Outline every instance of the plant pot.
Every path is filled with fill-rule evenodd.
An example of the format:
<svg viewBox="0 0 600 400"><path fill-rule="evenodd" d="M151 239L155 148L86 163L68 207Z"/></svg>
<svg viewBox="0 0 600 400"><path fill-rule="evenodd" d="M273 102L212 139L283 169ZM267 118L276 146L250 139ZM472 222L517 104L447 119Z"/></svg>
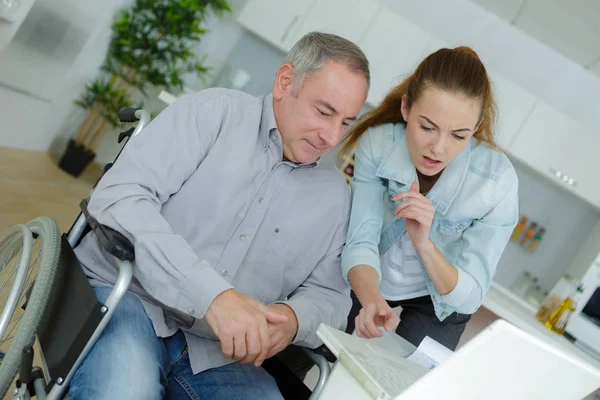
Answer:
<svg viewBox="0 0 600 400"><path fill-rule="evenodd" d="M95 153L81 145L77 145L74 140L70 139L68 143L67 147L60 160L58 165L62 170L77 178L90 163L95 157Z"/></svg>

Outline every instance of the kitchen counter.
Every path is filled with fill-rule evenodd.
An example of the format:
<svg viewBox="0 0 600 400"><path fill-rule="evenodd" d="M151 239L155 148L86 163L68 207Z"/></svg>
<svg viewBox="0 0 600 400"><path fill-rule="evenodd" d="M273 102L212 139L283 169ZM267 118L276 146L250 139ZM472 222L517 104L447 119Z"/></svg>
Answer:
<svg viewBox="0 0 600 400"><path fill-rule="evenodd" d="M537 310L514 294L507 289L492 281L492 285L484 299L483 306L501 318L513 324L523 330L564 350L576 355L600 370L600 361L575 345L565 337L549 330L535 318Z"/></svg>

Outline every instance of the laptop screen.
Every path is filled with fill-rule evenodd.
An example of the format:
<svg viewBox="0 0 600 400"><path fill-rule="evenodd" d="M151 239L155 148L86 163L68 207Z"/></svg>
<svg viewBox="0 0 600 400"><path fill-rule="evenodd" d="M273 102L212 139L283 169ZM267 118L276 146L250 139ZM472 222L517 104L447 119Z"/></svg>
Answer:
<svg viewBox="0 0 600 400"><path fill-rule="evenodd" d="M582 314L586 316L595 324L600 327L600 287L598 287L591 296L582 310Z"/></svg>

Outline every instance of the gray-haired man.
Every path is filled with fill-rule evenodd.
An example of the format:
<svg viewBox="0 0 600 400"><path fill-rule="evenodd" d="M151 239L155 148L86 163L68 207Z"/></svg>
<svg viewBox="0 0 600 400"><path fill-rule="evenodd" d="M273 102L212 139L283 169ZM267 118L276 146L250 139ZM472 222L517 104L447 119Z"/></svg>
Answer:
<svg viewBox="0 0 600 400"><path fill-rule="evenodd" d="M299 40L277 72L272 94L261 99L241 92L212 88L182 98L162 112L143 132L126 146L118 161L98 184L88 209L96 219L127 236L135 246L134 278L130 291L117 309L109 325L71 382L70 397L80 399L99 399L224 398L268 399L281 398L274 381L259 365L291 343L315 348L320 344L314 332L320 322L343 328L350 308L349 288L342 282L339 256L345 239L349 210L349 192L344 180L333 164L320 157L339 142L350 123L355 119L366 99L369 83L369 64L359 48L341 37L313 32ZM101 301L105 299L118 272L98 245L94 234L89 234L75 251Z"/></svg>

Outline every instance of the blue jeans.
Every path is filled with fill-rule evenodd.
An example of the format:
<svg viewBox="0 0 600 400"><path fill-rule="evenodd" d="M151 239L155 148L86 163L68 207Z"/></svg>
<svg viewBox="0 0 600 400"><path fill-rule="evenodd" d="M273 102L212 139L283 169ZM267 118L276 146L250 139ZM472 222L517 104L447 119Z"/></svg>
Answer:
<svg viewBox="0 0 600 400"><path fill-rule="evenodd" d="M163 399L225 399L230 400L283 399L274 380L264 369L255 367L251 364L235 363L225 366L208 370L194 375L190 366L185 337L181 331L168 338L160 338L156 336L153 326L138 298L130 293L126 293L100 338L73 377L67 398L92 400L99 399L138 399L142 400ZM96 296L103 303L112 288L100 287L95 289Z"/></svg>

